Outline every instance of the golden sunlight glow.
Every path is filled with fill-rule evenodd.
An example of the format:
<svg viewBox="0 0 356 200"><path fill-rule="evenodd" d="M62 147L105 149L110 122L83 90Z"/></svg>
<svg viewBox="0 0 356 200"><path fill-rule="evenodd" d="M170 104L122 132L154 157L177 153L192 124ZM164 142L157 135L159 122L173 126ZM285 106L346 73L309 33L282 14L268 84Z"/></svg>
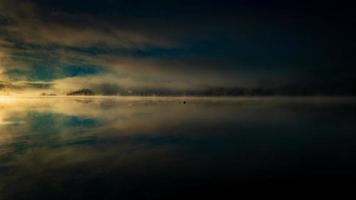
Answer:
<svg viewBox="0 0 356 200"><path fill-rule="evenodd" d="M14 98L10 96L0 96L0 103L9 103L15 101L15 98Z"/></svg>

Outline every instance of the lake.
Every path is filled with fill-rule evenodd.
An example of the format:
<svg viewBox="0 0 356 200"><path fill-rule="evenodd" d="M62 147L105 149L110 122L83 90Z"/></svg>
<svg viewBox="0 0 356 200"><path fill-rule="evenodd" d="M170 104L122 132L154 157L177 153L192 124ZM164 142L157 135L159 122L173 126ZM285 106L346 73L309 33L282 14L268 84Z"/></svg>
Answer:
<svg viewBox="0 0 356 200"><path fill-rule="evenodd" d="M132 199L145 199L174 198L178 194L183 196L193 192L197 193L213 189L224 191L239 185L260 183L267 184L292 183L351 183L356 181L356 98L318 97L252 97L230 98L156 97L67 97L19 98L1 97L0 102L0 200L33 199Z"/></svg>

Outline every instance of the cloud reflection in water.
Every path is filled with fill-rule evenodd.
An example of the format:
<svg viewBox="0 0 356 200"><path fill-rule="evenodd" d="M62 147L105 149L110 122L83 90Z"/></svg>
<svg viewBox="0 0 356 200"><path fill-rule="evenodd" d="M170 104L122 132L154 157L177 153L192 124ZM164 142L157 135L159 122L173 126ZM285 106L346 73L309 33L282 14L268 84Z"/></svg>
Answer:
<svg viewBox="0 0 356 200"><path fill-rule="evenodd" d="M169 192L178 188L203 187L198 185L218 183L221 185L239 182L260 182L279 181L286 177L292 180L305 177L310 181L337 180L349 172L348 177L354 178L356 174L346 170L353 167L353 154L355 138L349 133L356 129L354 122L355 101L353 99L253 98L202 99L198 98L184 99L188 103L184 104L182 98L90 98L19 98L12 101L1 102L0 123L0 194L3 199L78 198L115 198L119 194L124 196L153 197L163 195L162 190ZM317 167L319 174L313 172Z"/></svg>

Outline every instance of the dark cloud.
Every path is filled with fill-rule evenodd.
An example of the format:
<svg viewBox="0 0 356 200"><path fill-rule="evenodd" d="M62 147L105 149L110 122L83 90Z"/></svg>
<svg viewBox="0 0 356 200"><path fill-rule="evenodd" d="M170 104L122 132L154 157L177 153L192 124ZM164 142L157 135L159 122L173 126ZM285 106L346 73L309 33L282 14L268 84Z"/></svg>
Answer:
<svg viewBox="0 0 356 200"><path fill-rule="evenodd" d="M353 53L355 49L354 30L355 19L350 5L344 2L320 3L309 1L226 1L195 0L167 1L160 0L148 1L123 1L103 0L99 1L35 0L24 1L14 0L0 0L0 52L2 56L1 73L0 78L8 80L49 81L78 77L97 76L93 82L111 86L107 90L124 86L122 84L158 87L164 83L189 87L200 85L255 85L265 81L277 84L307 84L311 87L317 86L332 87L336 84L346 88L355 79L354 58ZM109 76L111 79L99 81L98 79Z"/></svg>

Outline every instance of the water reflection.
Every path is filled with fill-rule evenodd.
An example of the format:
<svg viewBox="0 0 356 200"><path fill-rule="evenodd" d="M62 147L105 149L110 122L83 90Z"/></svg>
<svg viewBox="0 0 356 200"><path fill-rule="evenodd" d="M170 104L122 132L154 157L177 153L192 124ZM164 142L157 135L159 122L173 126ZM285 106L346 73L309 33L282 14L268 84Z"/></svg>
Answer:
<svg viewBox="0 0 356 200"><path fill-rule="evenodd" d="M117 197L137 197L151 199L162 197L171 197L179 190L182 195L185 190L224 186L242 183L296 181L316 183L320 182L351 181L355 180L355 149L356 136L352 133L356 130L355 119L356 104L354 98L229 98L225 99L175 98L29 98L0 101L0 199L117 199Z"/></svg>

